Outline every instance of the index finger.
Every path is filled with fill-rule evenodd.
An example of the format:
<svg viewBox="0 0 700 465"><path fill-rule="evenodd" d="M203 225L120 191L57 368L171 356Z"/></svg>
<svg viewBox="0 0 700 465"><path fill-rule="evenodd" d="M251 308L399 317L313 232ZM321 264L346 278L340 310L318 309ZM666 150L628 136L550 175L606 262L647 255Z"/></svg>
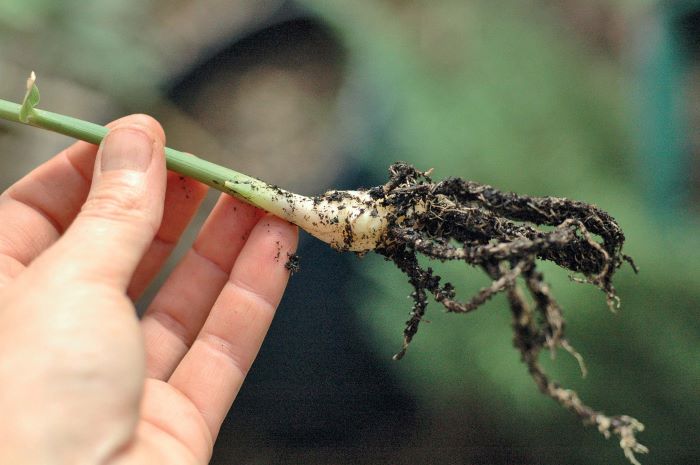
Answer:
<svg viewBox="0 0 700 465"><path fill-rule="evenodd" d="M56 241L70 224L84 202L90 187L95 155L98 147L84 142L77 142L40 166L12 186L0 196L0 217L4 218L0 226L0 262L14 265L0 270L0 283L13 278L44 250Z"/></svg>

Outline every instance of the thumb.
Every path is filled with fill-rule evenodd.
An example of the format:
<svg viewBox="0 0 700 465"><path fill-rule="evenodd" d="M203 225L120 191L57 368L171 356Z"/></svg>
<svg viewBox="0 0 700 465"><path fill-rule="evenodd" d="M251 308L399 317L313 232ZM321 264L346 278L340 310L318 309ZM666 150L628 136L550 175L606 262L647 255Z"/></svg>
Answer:
<svg viewBox="0 0 700 465"><path fill-rule="evenodd" d="M143 115L134 115L118 121L111 129L98 150L90 192L79 214L61 239L55 244L54 259L58 259L62 269L81 277L126 289L134 271L150 244L161 222L165 195L166 177L164 150L164 134L159 124L151 118Z"/></svg>

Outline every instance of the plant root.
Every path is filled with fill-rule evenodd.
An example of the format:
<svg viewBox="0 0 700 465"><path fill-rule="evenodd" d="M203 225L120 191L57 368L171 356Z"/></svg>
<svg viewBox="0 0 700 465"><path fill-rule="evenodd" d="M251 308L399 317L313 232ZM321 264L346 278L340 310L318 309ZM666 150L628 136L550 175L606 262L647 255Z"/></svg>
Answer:
<svg viewBox="0 0 700 465"><path fill-rule="evenodd" d="M513 319L514 343L539 390L589 424L594 424L606 438L613 434L620 438L620 445L631 464L638 464L634 454L648 452L634 437L645 428L638 420L624 415L610 417L585 405L574 391L563 388L545 374L537 360L543 348L554 352L561 347L577 359L584 377L587 372L582 358L565 337L565 323L562 311L536 266L536 260L549 260L570 271L574 281L592 284L603 291L610 310L618 308L619 300L612 282L613 274L626 262L637 272L633 260L621 252L625 237L617 222L607 213L592 205L562 198L528 196L502 192L490 186L451 177L435 184L428 175L403 162L390 166L390 179L386 184L369 190L371 197L390 212L387 231L376 251L406 274L412 287L413 307L405 327L403 346L393 359L402 359L425 316L429 295L451 313L470 313L499 293L506 293ZM483 270L493 282L466 301L455 300L455 287L450 283L441 284L441 277L419 263L418 255L442 261L462 261ZM522 282L533 303L526 299L518 281Z"/></svg>

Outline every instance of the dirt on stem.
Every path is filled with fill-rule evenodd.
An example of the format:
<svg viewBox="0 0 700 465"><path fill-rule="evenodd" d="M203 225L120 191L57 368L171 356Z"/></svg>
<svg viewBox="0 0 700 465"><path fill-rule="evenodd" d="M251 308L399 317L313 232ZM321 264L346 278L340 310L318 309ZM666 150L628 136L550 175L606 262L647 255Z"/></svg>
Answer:
<svg viewBox="0 0 700 465"><path fill-rule="evenodd" d="M505 292L513 318L514 344L540 391L589 424L594 424L605 437L616 435L627 458L634 464L638 464L634 453L647 453L647 448L637 442L635 434L645 428L640 422L626 415L608 416L585 405L575 392L564 388L547 376L537 360L541 351L561 348L575 356L585 374L584 362L565 337L565 323L561 308L537 268L537 260L549 260L571 272L573 280L594 285L604 292L609 307L614 310L620 305L612 280L614 273L626 262L637 272L633 260L621 252L625 237L619 225L609 214L590 204L556 197L535 197L500 191L490 186L457 178L433 182L429 172L420 172L408 164L399 162L391 165L389 182L369 191L372 198L389 211L388 229L376 251L392 262L406 275L413 288L413 307L405 327L403 347L393 358L397 360L404 356L424 317L430 296L450 313L467 313L475 310L497 294ZM421 266L418 255L441 261L460 261L482 269L493 282L468 300L457 300L454 286L437 275L432 268ZM531 294L533 304L529 303L523 292Z"/></svg>

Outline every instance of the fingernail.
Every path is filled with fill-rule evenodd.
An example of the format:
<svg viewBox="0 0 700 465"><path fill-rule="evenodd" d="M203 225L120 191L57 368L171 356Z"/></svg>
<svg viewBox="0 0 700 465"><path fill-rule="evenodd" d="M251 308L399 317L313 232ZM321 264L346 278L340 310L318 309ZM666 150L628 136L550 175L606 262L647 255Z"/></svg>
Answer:
<svg viewBox="0 0 700 465"><path fill-rule="evenodd" d="M118 170L127 170L143 172L147 170L151 162L153 151L153 139L148 135L142 131L136 129L126 128L111 131L104 140L101 150L101 162L100 166L102 171Z"/></svg>

